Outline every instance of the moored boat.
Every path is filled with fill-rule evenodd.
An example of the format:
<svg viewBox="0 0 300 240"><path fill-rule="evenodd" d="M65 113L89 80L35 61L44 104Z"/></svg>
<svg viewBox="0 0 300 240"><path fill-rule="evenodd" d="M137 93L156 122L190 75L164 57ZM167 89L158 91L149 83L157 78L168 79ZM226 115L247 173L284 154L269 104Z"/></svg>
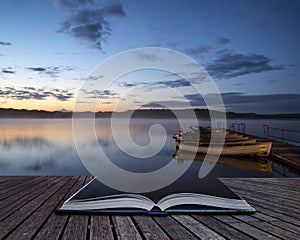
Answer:
<svg viewBox="0 0 300 240"><path fill-rule="evenodd" d="M238 155L245 156L243 155L262 156L269 156L272 146L272 142L268 141L262 142L257 142L256 138L245 136L242 134L228 131L209 128L200 128L193 128L193 130L186 131L180 130L180 132L173 135L173 137L176 141L176 147L178 151L182 151L195 153L202 154L209 154L232 155Z"/></svg>

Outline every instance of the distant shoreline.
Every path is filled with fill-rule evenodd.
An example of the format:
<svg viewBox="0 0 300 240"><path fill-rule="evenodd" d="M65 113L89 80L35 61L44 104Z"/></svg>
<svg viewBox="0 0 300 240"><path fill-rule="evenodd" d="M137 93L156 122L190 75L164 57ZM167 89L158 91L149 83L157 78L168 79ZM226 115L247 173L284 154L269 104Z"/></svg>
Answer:
<svg viewBox="0 0 300 240"><path fill-rule="evenodd" d="M121 112L95 112L97 113L88 112L76 113L76 116L80 118L89 118L93 117L100 118L111 118L113 113L114 117L121 118L128 117L144 119L160 119L175 119L176 115L186 119L190 110L182 109L175 110L153 109L147 109L145 110L141 110ZM72 118L73 114L72 112L66 112L54 111L54 112L34 110L24 110L8 109L0 108L0 119L18 118L29 119L65 119ZM229 119L300 119L300 113L292 114L267 114L245 113L241 113L227 112L225 116ZM210 119L209 112L207 109L194 109L195 115L200 119ZM222 114L215 112L216 116L220 115Z"/></svg>

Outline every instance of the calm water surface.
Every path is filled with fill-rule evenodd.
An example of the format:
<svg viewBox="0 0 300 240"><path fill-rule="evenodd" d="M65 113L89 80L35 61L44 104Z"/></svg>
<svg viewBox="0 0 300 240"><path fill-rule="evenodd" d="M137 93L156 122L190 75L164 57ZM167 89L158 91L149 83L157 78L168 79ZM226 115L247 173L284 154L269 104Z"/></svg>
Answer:
<svg viewBox="0 0 300 240"><path fill-rule="evenodd" d="M71 119L0 119L0 175L90 175L82 163L77 153L73 139ZM164 126L167 134L167 139L165 144L159 153L153 157L145 158L138 158L132 157L120 150L115 142L111 132L110 119L96 119L96 130L98 142L105 153L113 163L122 168L134 172L147 172L159 169L171 161L177 161L179 168L191 160L186 159L180 160L173 157L175 150L175 145L171 135L178 130L179 126L176 120L164 119L153 119L149 120L141 119L132 119L130 125L130 134L135 143L141 145L147 145L150 140L148 130L154 124L160 124ZM214 177L263 177L280 176L284 174L288 176L297 176L297 174L279 164L269 162L273 167L273 173L267 173L263 171L259 162L253 168L253 161L243 167L237 164L233 164L231 159L227 163L217 164L210 175ZM284 127L288 129L299 129L300 124L299 120L295 121L287 121L277 120L247 120L238 122L246 122L247 133L256 135L263 136L263 124L268 124L274 127ZM87 133L80 140L80 145L92 154L95 154L95 150L98 146L92 143L92 137ZM127 128L120 119L116 126L117 138L121 139L126 143L126 134ZM198 161L192 166L195 168L200 168L202 161ZM209 125L209 121L205 120L200 123L203 127ZM82 130L84 133L85 120L82 120ZM161 137L159 133L155 133L154 139ZM186 120L186 128L190 125ZM246 167L251 164L251 170ZM134 146L129 145L125 147L130 148ZM229 124L236 121L228 121Z"/></svg>

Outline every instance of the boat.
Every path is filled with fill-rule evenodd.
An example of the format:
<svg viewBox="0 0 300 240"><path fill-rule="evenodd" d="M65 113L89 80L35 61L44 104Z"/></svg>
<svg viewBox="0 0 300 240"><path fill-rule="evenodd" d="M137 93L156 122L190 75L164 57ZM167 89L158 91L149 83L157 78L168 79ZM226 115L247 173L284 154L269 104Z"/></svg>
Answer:
<svg viewBox="0 0 300 240"><path fill-rule="evenodd" d="M260 157L264 156L265 157L269 155L272 147L272 142L268 141L258 142L256 138L251 138L242 134L230 131L220 129L220 130L209 128L199 128L198 129L193 128L193 130L184 131L180 129L179 133L174 134L173 137L176 141L176 149L179 151L190 152L200 154L219 154L224 156L237 155L243 156L248 155ZM213 135L213 141L210 140Z"/></svg>
<svg viewBox="0 0 300 240"><path fill-rule="evenodd" d="M217 163L223 165L241 169L251 170L254 171L268 173L272 174L273 171L270 162L267 158L254 158L254 159L247 157L248 158L238 157L223 156L219 158ZM186 152L178 152L174 155L174 159L176 159L178 163L182 164L185 162L183 161L195 160L200 161L204 161L205 156L203 155L197 154L196 156L190 153ZM210 161L209 157L206 161L210 162Z"/></svg>

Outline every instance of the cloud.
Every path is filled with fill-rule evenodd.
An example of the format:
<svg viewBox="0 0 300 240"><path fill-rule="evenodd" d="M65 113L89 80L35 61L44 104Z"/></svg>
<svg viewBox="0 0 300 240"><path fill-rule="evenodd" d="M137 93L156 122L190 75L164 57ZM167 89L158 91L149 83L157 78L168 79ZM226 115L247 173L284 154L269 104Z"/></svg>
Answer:
<svg viewBox="0 0 300 240"><path fill-rule="evenodd" d="M10 42L6 42L0 41L0 45L5 46L11 46L13 44Z"/></svg>
<svg viewBox="0 0 300 240"><path fill-rule="evenodd" d="M46 70L46 68L40 67L28 67L27 69L38 72L45 72Z"/></svg>
<svg viewBox="0 0 300 240"><path fill-rule="evenodd" d="M100 6L96 5L93 1L85 0L78 0L74 1L68 0L60 0L57 5L61 6L67 10L68 15L64 21L62 22L58 32L65 33L70 35L81 40L88 42L93 46L97 48L102 50L102 44L111 33L111 28L110 24L107 19L108 17L115 16L124 17L125 13L121 4L122 3L116 3L109 5L104 6Z"/></svg>
<svg viewBox="0 0 300 240"><path fill-rule="evenodd" d="M207 53L209 49L210 51L211 47L204 45L200 45L198 46L193 48L189 48L184 50L185 53L191 55L198 56L204 53Z"/></svg>
<svg viewBox="0 0 300 240"><path fill-rule="evenodd" d="M74 70L74 68L69 66L51 66L47 67L27 67L27 69L38 73L42 76L44 76L45 75L49 77L54 78L58 77L61 72L66 71L70 71Z"/></svg>
<svg viewBox="0 0 300 240"><path fill-rule="evenodd" d="M93 98L98 99L98 98L102 99L115 98L119 98L117 97L119 94L111 90L83 90L84 94L86 94L85 98L95 99Z"/></svg>
<svg viewBox="0 0 300 240"><path fill-rule="evenodd" d="M2 73L7 74L14 74L17 72L15 71L6 69L2 69Z"/></svg>
<svg viewBox="0 0 300 240"><path fill-rule="evenodd" d="M223 45L229 44L230 43L230 39L226 38L223 38L221 37L217 39L218 44Z"/></svg>
<svg viewBox="0 0 300 240"><path fill-rule="evenodd" d="M62 8L65 8L70 9L75 8L79 6L85 5L93 3L93 1L91 0L56 0L57 5Z"/></svg>
<svg viewBox="0 0 300 240"><path fill-rule="evenodd" d="M243 93L237 92L222 93L221 95L227 111L244 112L269 113L299 113L300 98L300 94L276 94L254 95L248 95ZM188 95L184 95L185 99L189 101L191 105L196 107L206 105L203 99L200 95L196 94L192 94ZM216 96L213 94L208 95L205 96L212 99Z"/></svg>
<svg viewBox="0 0 300 240"><path fill-rule="evenodd" d="M50 97L53 97L60 101L67 101L74 97L74 94L68 90L60 89L55 89L51 88L49 89L45 88L25 87L21 88L9 87L4 87L0 88L0 97L4 97L14 99L20 100L31 99L40 100L44 100Z"/></svg>
<svg viewBox="0 0 300 240"><path fill-rule="evenodd" d="M138 52L134 51L133 53L135 54L138 59L138 60L143 61L155 62L159 60L162 60L160 56L157 54L150 54L145 52L137 51Z"/></svg>
<svg viewBox="0 0 300 240"><path fill-rule="evenodd" d="M268 71L281 70L286 68L282 65L270 65L272 59L260 54L250 54L246 55L238 53L234 53L234 52L227 49L219 52L216 60L212 63L206 66L206 70L214 77L221 79L225 79L232 78L253 73L258 73Z"/></svg>
<svg viewBox="0 0 300 240"><path fill-rule="evenodd" d="M119 84L119 86L128 88L133 87L143 87L141 86L148 87L155 87L159 85L159 87L163 87L162 85L164 85L166 87L174 88L190 86L192 84L184 79L180 78L180 79L173 80L169 80L152 82L139 82L129 83L123 82ZM178 77L177 75L174 76Z"/></svg>

